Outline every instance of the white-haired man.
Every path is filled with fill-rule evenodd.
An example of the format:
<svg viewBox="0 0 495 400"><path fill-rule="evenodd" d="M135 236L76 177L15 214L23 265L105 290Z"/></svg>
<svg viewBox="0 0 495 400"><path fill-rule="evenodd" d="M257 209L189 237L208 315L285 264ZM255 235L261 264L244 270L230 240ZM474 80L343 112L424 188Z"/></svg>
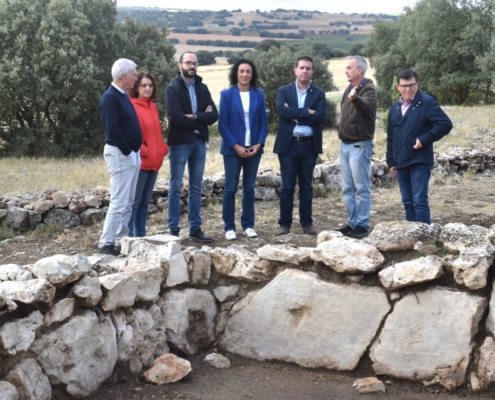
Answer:
<svg viewBox="0 0 495 400"><path fill-rule="evenodd" d="M142 141L142 135L136 112L126 92L134 87L137 78L136 65L133 61L126 59L119 59L112 66L112 74L113 82L103 95L100 104L102 121L105 132L104 158L110 178L111 195L109 208L106 216L102 235L99 240L98 253L103 254L118 255L120 251L120 239L128 234L128 223L131 217L137 180L141 163L139 152Z"/></svg>

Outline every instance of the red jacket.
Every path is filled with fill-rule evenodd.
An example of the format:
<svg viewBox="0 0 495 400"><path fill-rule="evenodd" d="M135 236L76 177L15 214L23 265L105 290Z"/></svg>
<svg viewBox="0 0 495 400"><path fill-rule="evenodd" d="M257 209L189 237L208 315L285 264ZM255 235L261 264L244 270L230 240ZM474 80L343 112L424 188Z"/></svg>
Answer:
<svg viewBox="0 0 495 400"><path fill-rule="evenodd" d="M168 147L164 141L162 135L162 130L159 118L158 109L154 102L144 99L130 98L133 104L137 114L142 133L143 141L140 149L140 153L142 162L141 167L142 170L149 170L158 171L162 166L164 157L168 154Z"/></svg>

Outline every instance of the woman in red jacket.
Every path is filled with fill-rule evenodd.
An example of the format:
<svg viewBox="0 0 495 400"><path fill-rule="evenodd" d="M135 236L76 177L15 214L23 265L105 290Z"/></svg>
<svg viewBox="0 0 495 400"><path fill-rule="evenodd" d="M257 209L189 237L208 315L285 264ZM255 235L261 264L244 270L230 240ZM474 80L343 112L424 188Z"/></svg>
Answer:
<svg viewBox="0 0 495 400"><path fill-rule="evenodd" d="M146 235L146 224L148 209L154 186L157 180L158 172L162 165L164 158L168 153L168 148L162 137L162 130L157 107L154 102L157 96L156 78L154 74L147 72L139 72L137 81L134 87L129 94L137 114L142 133L143 141L140 150L140 154L142 162L137 183L134 203L132 207L132 215L128 225L129 231L129 236L142 237Z"/></svg>

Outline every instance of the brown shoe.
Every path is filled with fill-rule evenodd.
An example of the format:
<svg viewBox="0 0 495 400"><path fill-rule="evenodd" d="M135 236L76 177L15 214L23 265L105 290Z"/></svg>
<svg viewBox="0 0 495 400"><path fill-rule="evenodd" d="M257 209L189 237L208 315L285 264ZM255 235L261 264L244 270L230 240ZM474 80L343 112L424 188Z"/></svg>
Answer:
<svg viewBox="0 0 495 400"><path fill-rule="evenodd" d="M290 229L289 227L281 226L280 225L279 230L278 236L286 235L290 233Z"/></svg>
<svg viewBox="0 0 495 400"><path fill-rule="evenodd" d="M314 229L313 225L308 226L304 227L303 228L303 233L309 235L317 235L317 231Z"/></svg>

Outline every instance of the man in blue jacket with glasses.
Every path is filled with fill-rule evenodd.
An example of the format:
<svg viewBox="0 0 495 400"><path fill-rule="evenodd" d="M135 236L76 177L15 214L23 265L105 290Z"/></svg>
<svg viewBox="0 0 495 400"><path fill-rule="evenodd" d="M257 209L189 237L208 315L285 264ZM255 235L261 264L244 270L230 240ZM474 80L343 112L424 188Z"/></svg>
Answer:
<svg viewBox="0 0 495 400"><path fill-rule="evenodd" d="M430 209L428 199L428 187L434 161L433 142L437 141L449 133L453 126L451 121L434 98L419 90L419 76L415 71L408 69L400 72L397 77L397 87L402 96L389 110L387 132L387 163L393 176L398 180L407 221L431 223Z"/></svg>

